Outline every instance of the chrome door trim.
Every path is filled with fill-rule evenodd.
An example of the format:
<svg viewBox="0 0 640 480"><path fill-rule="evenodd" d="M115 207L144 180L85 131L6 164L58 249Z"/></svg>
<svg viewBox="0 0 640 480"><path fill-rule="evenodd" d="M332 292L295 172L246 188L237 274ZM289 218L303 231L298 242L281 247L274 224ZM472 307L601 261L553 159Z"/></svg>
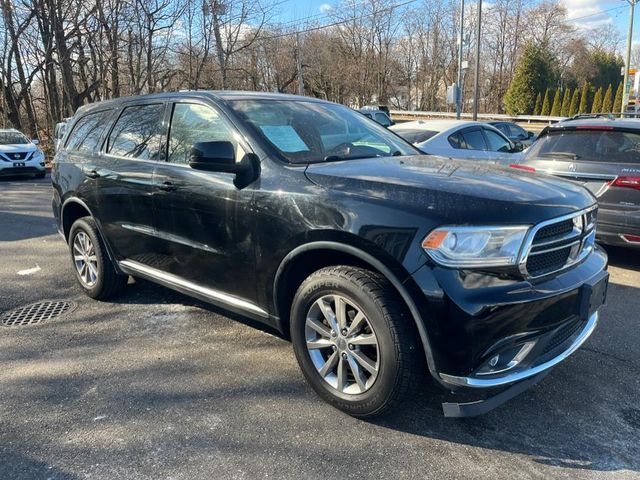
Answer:
<svg viewBox="0 0 640 480"><path fill-rule="evenodd" d="M265 318L268 318L268 313L264 310L253 303L223 292L196 284L176 275L156 269L132 260L123 260L118 263L122 271L134 276L140 275L156 281L167 286L185 290L206 298L213 303L220 304L253 313Z"/></svg>

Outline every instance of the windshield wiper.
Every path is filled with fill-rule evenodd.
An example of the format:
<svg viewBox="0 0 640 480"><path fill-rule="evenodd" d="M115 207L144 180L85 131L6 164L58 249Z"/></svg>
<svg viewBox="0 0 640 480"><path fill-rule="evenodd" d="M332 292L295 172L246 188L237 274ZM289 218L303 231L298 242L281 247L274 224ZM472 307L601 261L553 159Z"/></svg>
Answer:
<svg viewBox="0 0 640 480"><path fill-rule="evenodd" d="M376 158L382 156L380 155L371 155L351 156L330 155L325 157L324 156L324 161L327 162L347 160L354 160L361 159Z"/></svg>
<svg viewBox="0 0 640 480"><path fill-rule="evenodd" d="M378 158L386 156L401 156L403 153L397 150L387 155L379 154L368 155L350 156L330 155L323 158L325 162L337 161L346 160L351 160L373 158Z"/></svg>
<svg viewBox="0 0 640 480"><path fill-rule="evenodd" d="M565 157L570 158L574 160L579 160L580 156L574 153L568 152L547 152L543 153L537 155L540 157Z"/></svg>

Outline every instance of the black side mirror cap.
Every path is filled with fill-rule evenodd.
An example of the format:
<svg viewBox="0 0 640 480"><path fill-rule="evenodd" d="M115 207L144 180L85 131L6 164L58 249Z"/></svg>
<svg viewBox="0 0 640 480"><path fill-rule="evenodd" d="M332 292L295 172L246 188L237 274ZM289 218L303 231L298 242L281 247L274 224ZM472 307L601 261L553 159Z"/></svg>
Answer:
<svg viewBox="0 0 640 480"><path fill-rule="evenodd" d="M192 169L211 171L237 173L239 165L236 161L235 149L233 144L228 141L212 141L208 142L198 142L193 145L190 152L189 160L189 164Z"/></svg>
<svg viewBox="0 0 640 480"><path fill-rule="evenodd" d="M531 138L535 136L534 132L528 131L527 130L528 138Z"/></svg>
<svg viewBox="0 0 640 480"><path fill-rule="evenodd" d="M252 153L246 154L240 161L236 161L236 155L234 145L228 141L212 141L208 142L198 142L193 145L190 154L189 164L191 168L198 170L217 172L232 173L236 175L234 183L237 188L243 188L258 178L260 170L260 163L258 157Z"/></svg>

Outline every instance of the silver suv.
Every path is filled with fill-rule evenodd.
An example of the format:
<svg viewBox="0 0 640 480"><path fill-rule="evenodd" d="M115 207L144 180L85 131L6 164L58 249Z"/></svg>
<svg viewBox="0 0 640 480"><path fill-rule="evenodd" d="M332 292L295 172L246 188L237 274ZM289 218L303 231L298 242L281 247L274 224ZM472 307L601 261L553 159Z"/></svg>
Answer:
<svg viewBox="0 0 640 480"><path fill-rule="evenodd" d="M598 240L605 244L640 248L640 120L630 119L595 118L585 118L561 122L543 129L538 139L523 155L517 167L527 170L559 176L579 183L587 188L597 197L599 205L598 222Z"/></svg>

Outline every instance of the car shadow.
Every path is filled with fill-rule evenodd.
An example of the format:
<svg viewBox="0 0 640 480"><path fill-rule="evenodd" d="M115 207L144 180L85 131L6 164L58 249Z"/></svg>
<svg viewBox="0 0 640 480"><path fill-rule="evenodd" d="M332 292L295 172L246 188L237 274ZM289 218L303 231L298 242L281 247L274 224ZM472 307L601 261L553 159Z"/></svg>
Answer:
<svg viewBox="0 0 640 480"><path fill-rule="evenodd" d="M603 246L609 257L609 264L616 267L628 269L636 271L640 271L640 250L633 248L629 248L614 246L607 246Z"/></svg>
<svg viewBox="0 0 640 480"><path fill-rule="evenodd" d="M0 241L18 241L36 238L56 234L53 218L27 214L8 212L0 210Z"/></svg>

